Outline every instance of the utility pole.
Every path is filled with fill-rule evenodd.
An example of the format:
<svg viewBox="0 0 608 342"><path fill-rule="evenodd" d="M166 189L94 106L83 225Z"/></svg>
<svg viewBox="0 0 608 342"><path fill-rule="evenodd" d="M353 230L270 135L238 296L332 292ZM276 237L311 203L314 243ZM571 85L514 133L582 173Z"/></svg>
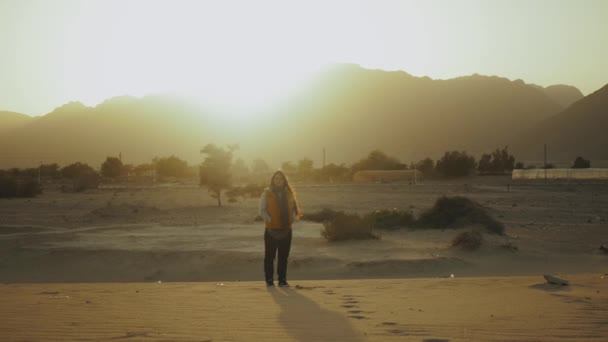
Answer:
<svg viewBox="0 0 608 342"><path fill-rule="evenodd" d="M326 150L324 146L323 149L323 160L322 167L325 168L326 164Z"/></svg>
<svg viewBox="0 0 608 342"><path fill-rule="evenodd" d="M547 146L545 142L544 147L544 175L545 183L547 180Z"/></svg>

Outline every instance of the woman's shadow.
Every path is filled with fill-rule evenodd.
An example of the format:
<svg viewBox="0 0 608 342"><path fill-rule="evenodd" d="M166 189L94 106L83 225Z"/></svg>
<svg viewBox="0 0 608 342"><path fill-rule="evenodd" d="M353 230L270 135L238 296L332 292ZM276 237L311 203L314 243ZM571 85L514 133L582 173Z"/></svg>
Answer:
<svg viewBox="0 0 608 342"><path fill-rule="evenodd" d="M299 341L363 341L361 334L355 331L345 316L338 313L323 309L312 300L300 294L295 289L271 288L267 291L271 294L276 303L280 306L281 310L279 317L279 322L283 327L286 333Z"/></svg>

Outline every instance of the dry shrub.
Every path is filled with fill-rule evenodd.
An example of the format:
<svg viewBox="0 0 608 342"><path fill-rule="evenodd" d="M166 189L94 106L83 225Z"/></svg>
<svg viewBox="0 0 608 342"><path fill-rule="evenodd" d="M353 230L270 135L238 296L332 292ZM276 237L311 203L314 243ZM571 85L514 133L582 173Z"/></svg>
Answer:
<svg viewBox="0 0 608 342"><path fill-rule="evenodd" d="M376 239L380 238L374 234L372 226L364 219L355 214L346 214L342 212L338 212L332 219L323 222L323 228L321 231L321 235L329 241L332 242L348 240Z"/></svg>
<svg viewBox="0 0 608 342"><path fill-rule="evenodd" d="M239 198L243 200L250 198L259 198L264 191L265 187L264 185L252 184L248 184L244 186L239 186L233 187L226 191L225 194L228 198L229 203L233 203L238 202Z"/></svg>
<svg viewBox="0 0 608 342"><path fill-rule="evenodd" d="M396 209L385 209L372 212L366 215L365 218L370 224L373 228L380 229L385 229L392 230L405 227L410 226L415 222L414 217L411 212L403 211Z"/></svg>
<svg viewBox="0 0 608 342"><path fill-rule="evenodd" d="M481 233L477 230L473 230L468 232L463 232L459 234L453 239L451 243L451 247L457 247L464 250L471 251L478 249L482 245L483 241L483 237Z"/></svg>
<svg viewBox="0 0 608 342"><path fill-rule="evenodd" d="M481 225L487 230L492 233L503 235L505 228L503 224L492 217L488 214L485 208L476 202L462 196L449 197L443 196L437 200L432 208L422 213L416 223L416 226L423 228L434 228L438 229L453 228L458 228L469 225Z"/></svg>
<svg viewBox="0 0 608 342"><path fill-rule="evenodd" d="M73 179L73 192L82 192L89 189L97 189L100 183L100 179L99 175L95 174L86 174L77 177Z"/></svg>
<svg viewBox="0 0 608 342"><path fill-rule="evenodd" d="M33 179L28 179L14 178L0 175L0 198L25 197L34 197L42 193L42 189L40 185L37 180Z"/></svg>
<svg viewBox="0 0 608 342"><path fill-rule="evenodd" d="M345 214L341 211L336 211L328 208L324 208L321 210L316 212L308 213L303 214L301 218L302 220L316 222L321 223L333 220L336 216Z"/></svg>

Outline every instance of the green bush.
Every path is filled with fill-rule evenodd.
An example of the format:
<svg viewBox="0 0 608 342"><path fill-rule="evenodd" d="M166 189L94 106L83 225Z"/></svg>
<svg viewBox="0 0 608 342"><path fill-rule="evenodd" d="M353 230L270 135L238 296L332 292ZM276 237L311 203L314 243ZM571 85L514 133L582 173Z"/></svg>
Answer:
<svg viewBox="0 0 608 342"><path fill-rule="evenodd" d="M415 222L414 217L411 212L396 210L398 209L385 209L369 213L365 217L372 227L378 229L385 229L392 230L405 227L410 226Z"/></svg>
<svg viewBox="0 0 608 342"><path fill-rule="evenodd" d="M468 225L482 225L486 230L500 235L504 234L505 227L502 223L496 220L487 213L486 209L479 204L465 197L458 196L452 197L447 197L443 196L437 200L432 208L422 213L416 222L416 226L420 228L434 228L438 229L455 228L459 228Z"/></svg>
<svg viewBox="0 0 608 342"><path fill-rule="evenodd" d="M323 228L321 231L321 235L329 241L334 242L347 240L378 239L379 237L373 234L371 225L364 219L355 214L346 214L340 211L334 218L323 223Z"/></svg>

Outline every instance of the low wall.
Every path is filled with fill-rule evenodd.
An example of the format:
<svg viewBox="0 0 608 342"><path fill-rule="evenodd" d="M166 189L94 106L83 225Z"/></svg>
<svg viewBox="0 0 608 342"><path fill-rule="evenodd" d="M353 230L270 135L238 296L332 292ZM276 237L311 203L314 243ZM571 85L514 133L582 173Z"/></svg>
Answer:
<svg viewBox="0 0 608 342"><path fill-rule="evenodd" d="M608 179L608 168L589 168L587 169L531 169L521 170L523 169L513 170L512 175L512 180L539 179L545 179L545 170L547 179Z"/></svg>

